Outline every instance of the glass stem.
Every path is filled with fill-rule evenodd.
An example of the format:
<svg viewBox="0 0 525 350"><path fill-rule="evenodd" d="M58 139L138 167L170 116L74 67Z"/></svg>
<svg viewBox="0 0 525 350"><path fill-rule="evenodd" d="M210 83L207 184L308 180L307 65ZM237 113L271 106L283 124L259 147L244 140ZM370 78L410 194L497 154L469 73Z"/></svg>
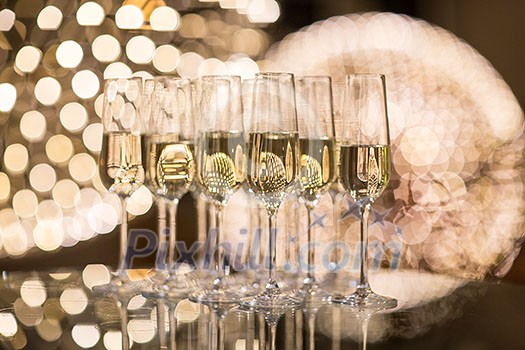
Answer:
<svg viewBox="0 0 525 350"><path fill-rule="evenodd" d="M222 281L224 277L229 275L230 271L229 266L229 262L226 261L225 252L223 246L220 244L223 243L223 234L222 229L224 212L222 205L216 205L215 211L216 229L216 240L215 244L216 254L215 268L218 273L218 281Z"/></svg>
<svg viewBox="0 0 525 350"><path fill-rule="evenodd" d="M175 264L176 240L177 236L176 227L176 218L179 201L176 199L169 203L169 242L168 269L175 269Z"/></svg>
<svg viewBox="0 0 525 350"><path fill-rule="evenodd" d="M311 216L312 208L307 204L307 235L308 245L307 270L307 275L306 282L311 288L315 283L315 271L314 273L315 268L314 263L315 265L315 233L312 227Z"/></svg>
<svg viewBox="0 0 525 350"><path fill-rule="evenodd" d="M316 317L315 312L311 314L307 315L308 319L308 349L311 350L315 350L315 323Z"/></svg>
<svg viewBox="0 0 525 350"><path fill-rule="evenodd" d="M275 279L274 272L276 268L276 257L277 249L276 244L277 226L276 228L277 213L270 213L269 218L269 241L268 239L269 258L268 281L266 285L266 290L269 291L271 290L274 291L278 289L278 285Z"/></svg>
<svg viewBox="0 0 525 350"><path fill-rule="evenodd" d="M367 334L369 321L369 317L365 317L362 321L361 319L361 335L360 337L361 343L359 348L363 350L366 350L367 346Z"/></svg>
<svg viewBox="0 0 525 350"><path fill-rule="evenodd" d="M276 336L277 326L277 322L271 322L269 327L270 329L270 350L276 350Z"/></svg>
<svg viewBox="0 0 525 350"><path fill-rule="evenodd" d="M158 298L157 309L157 325L159 341L159 349L162 350L166 350L168 349L166 337L165 315L165 311L166 307L164 299L160 298L159 300Z"/></svg>
<svg viewBox="0 0 525 350"><path fill-rule="evenodd" d="M127 330L128 320L127 309L128 301L119 300L120 306L120 310L121 328L122 350L129 350L130 348L130 343Z"/></svg>
<svg viewBox="0 0 525 350"><path fill-rule="evenodd" d="M359 289L369 289L368 274L368 220L371 204L366 202L365 204L359 205L360 219L360 274L359 285L356 287Z"/></svg>
<svg viewBox="0 0 525 350"><path fill-rule="evenodd" d="M170 345L169 349L172 350L176 350L176 345L177 325L177 320L175 316L175 307L168 306L169 316L169 343Z"/></svg>
<svg viewBox="0 0 525 350"><path fill-rule="evenodd" d="M130 268L126 260L128 240L128 225L127 206L127 202L125 198L121 198L121 216L120 235L120 239L119 260L118 265L117 272L119 276L125 276L126 270Z"/></svg>
<svg viewBox="0 0 525 350"><path fill-rule="evenodd" d="M158 227L157 225L159 243L158 244L158 252L155 267L156 270L166 270L166 254L167 250L166 243L166 202L163 198L159 198L156 200L157 210L157 217Z"/></svg>

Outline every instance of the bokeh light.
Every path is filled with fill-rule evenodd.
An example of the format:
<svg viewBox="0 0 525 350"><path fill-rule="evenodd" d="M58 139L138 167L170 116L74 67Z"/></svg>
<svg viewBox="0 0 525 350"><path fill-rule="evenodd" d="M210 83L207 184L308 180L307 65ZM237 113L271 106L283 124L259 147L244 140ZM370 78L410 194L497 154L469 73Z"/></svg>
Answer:
<svg viewBox="0 0 525 350"><path fill-rule="evenodd" d="M52 191L52 198L61 208L65 209L69 209L74 207L78 198L78 194L80 190L77 184L73 181L69 179L62 179L56 183Z"/></svg>
<svg viewBox="0 0 525 350"><path fill-rule="evenodd" d="M77 315L82 313L86 308L88 304L88 298L86 294L83 289L79 288L72 288L68 289L65 289L60 296L60 304L65 312L71 315Z"/></svg>
<svg viewBox="0 0 525 350"><path fill-rule="evenodd" d="M101 264L90 264L85 267L82 273L82 278L85 286L90 289L95 286L102 285L109 283L110 279L110 273L109 269L105 266Z"/></svg>
<svg viewBox="0 0 525 350"><path fill-rule="evenodd" d="M133 62L139 64L145 64L149 63L152 59L155 52L156 46L154 42L149 38L145 36L141 35L139 36L135 36L130 39L126 45L126 54L129 59Z"/></svg>
<svg viewBox="0 0 525 350"><path fill-rule="evenodd" d="M16 101L17 95L17 93L15 88L12 84L8 83L1 83L0 86L0 96L2 96L2 99L0 99L0 112L8 112L13 108Z"/></svg>
<svg viewBox="0 0 525 350"><path fill-rule="evenodd" d="M76 18L78 23L82 26L99 26L103 22L106 15L104 9L101 5L96 2L90 1L83 3L78 9L76 13Z"/></svg>
<svg viewBox="0 0 525 350"><path fill-rule="evenodd" d="M4 203L10 198L11 188L9 177L6 173L0 172L0 203Z"/></svg>
<svg viewBox="0 0 525 350"><path fill-rule="evenodd" d="M47 292L44 284L41 280L37 279L28 279L21 284L20 291L20 295L22 299L28 306L33 307L38 307L42 305L45 301L47 297Z"/></svg>
<svg viewBox="0 0 525 350"><path fill-rule="evenodd" d="M143 14L140 8L134 5L124 5L118 9L115 15L115 21L117 26L121 29L139 29L143 25L144 19Z"/></svg>
<svg viewBox="0 0 525 350"><path fill-rule="evenodd" d="M180 16L178 12L174 9L168 6L159 6L153 10L150 16L150 24L152 29L156 31L173 31L177 30L180 25Z"/></svg>
<svg viewBox="0 0 525 350"><path fill-rule="evenodd" d="M58 29L62 23L63 19L63 15L61 10L55 6L47 6L42 9L38 15L37 20L37 24L40 29L50 31Z"/></svg>
<svg viewBox="0 0 525 350"><path fill-rule="evenodd" d="M16 193L13 197L12 202L13 209L17 215L21 218L30 218L35 216L38 205L38 199L35 193L28 189L22 189Z"/></svg>
<svg viewBox="0 0 525 350"><path fill-rule="evenodd" d="M70 159L68 166L69 172L73 180L74 180L80 184L84 184L89 182L93 177L96 171L96 163L93 157L86 153L79 153L74 156Z"/></svg>
<svg viewBox="0 0 525 350"><path fill-rule="evenodd" d="M94 97L98 92L100 88L100 82L97 75L93 72L89 70L83 70L78 72L73 76L71 85L74 93L79 97L83 99L90 99Z"/></svg>
<svg viewBox="0 0 525 350"><path fill-rule="evenodd" d="M59 44L59 45L56 51L56 57L57 61L62 67L67 68L74 68L78 66L81 62L83 58L84 54L81 46L76 42L72 40L68 40Z"/></svg>
<svg viewBox="0 0 525 350"><path fill-rule="evenodd" d="M20 174L24 172L28 165L29 157L28 152L26 147L21 144L11 144L5 149L3 158L5 167L8 172L14 175Z"/></svg>
<svg viewBox="0 0 525 350"><path fill-rule="evenodd" d="M100 339L100 333L96 324L78 324L73 327L71 333L72 337L76 344L82 348L92 348L97 344Z"/></svg>
<svg viewBox="0 0 525 350"><path fill-rule="evenodd" d="M0 312L0 334L4 337L8 337L8 338L13 336L17 333L18 329L18 325L15 317L12 313L8 312Z"/></svg>
<svg viewBox="0 0 525 350"><path fill-rule="evenodd" d="M93 41L92 45L92 49L93 55L98 61L106 63L107 62L112 62L116 60L120 57L121 51L121 47L119 41L113 36L109 34L104 34L99 36Z"/></svg>
<svg viewBox="0 0 525 350"><path fill-rule="evenodd" d="M84 129L82 136L83 143L87 149L94 153L99 153L102 147L103 125L100 123L93 123Z"/></svg>
<svg viewBox="0 0 525 350"><path fill-rule="evenodd" d="M72 133L77 133L83 130L86 125L88 121L88 114L86 108L78 102L71 102L64 105L60 110L59 115L60 121L63 127L67 130Z"/></svg>
<svg viewBox="0 0 525 350"><path fill-rule="evenodd" d="M26 73L31 73L35 71L40 63L42 56L42 52L39 48L32 46L24 46L17 52L15 60L15 65L21 72Z"/></svg>
<svg viewBox="0 0 525 350"><path fill-rule="evenodd" d="M2 9L0 12L0 31L8 32L14 25L16 20L16 15L12 10L8 9Z"/></svg>
<svg viewBox="0 0 525 350"><path fill-rule="evenodd" d="M22 135L27 141L36 143L42 141L46 134L47 128L47 124L45 116L41 113L37 111L27 111L22 117L20 121L20 131Z"/></svg>
<svg viewBox="0 0 525 350"><path fill-rule="evenodd" d="M62 165L68 162L68 161L74 153L74 149L72 141L66 136L61 134L53 135L46 143L45 150L47 156L51 162L58 165Z"/></svg>
<svg viewBox="0 0 525 350"><path fill-rule="evenodd" d="M36 99L42 104L46 106L52 105L56 103L60 97L62 90L60 83L56 79L52 77L44 77L37 81L35 85L34 92Z"/></svg>
<svg viewBox="0 0 525 350"><path fill-rule="evenodd" d="M179 64L180 60L180 54L179 50L175 47L171 45L161 45L155 50L152 61L153 65L159 72L166 73L171 73L176 69Z"/></svg>

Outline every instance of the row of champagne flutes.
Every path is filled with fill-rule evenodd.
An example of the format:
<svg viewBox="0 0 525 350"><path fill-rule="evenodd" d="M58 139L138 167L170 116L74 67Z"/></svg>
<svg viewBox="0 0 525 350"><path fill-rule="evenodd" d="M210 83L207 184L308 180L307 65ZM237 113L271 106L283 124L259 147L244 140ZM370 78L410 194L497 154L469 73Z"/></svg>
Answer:
<svg viewBox="0 0 525 350"><path fill-rule="evenodd" d="M147 185L157 199L158 211L159 250L167 251L168 263L164 265L159 259L149 294L182 298L209 305L237 305L277 317L289 309L299 308L306 302L323 302L327 300L361 308L385 309L395 307L396 300L375 294L369 287L367 270L367 220L371 206L387 186L391 173L388 125L384 76L379 74L349 75L346 80L341 130L335 130L332 106L332 82L328 76L295 77L288 73L258 73L254 79L242 82L238 76L206 76L194 81L181 78L159 77L144 82L139 78L107 80L105 85L103 118L104 135L99 167L103 184L122 199L120 263L115 279L105 289L117 293L134 293L145 287L129 281L126 272L127 224L126 199L143 184ZM308 269L302 288L296 288L294 283L282 283L285 279L276 275L277 214L282 203L291 192L295 192L307 208L308 242L315 241L311 227L311 214L321 198L337 180L358 204L361 219L360 246L360 275L356 291L348 295L335 295L321 288L312 269ZM245 186L265 207L268 219L268 250L270 264L268 270L230 275L230 264L219 244L224 238L223 213L229 199L240 186ZM187 191L197 191L215 206L216 252L210 270L184 274L178 270L175 263L176 219L177 203ZM308 266L313 266L315 249L309 249ZM336 147L336 135L340 148Z"/></svg>

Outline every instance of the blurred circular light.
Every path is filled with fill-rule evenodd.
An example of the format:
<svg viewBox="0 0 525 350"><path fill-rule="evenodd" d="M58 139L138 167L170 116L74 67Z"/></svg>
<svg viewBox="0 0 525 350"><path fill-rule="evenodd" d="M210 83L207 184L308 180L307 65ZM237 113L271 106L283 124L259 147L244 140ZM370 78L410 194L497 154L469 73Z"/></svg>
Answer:
<svg viewBox="0 0 525 350"><path fill-rule="evenodd" d="M132 76L132 72L131 68L124 63L120 62L115 62L110 64L109 64L104 71L104 79L113 79L122 78L124 79L129 78Z"/></svg>
<svg viewBox="0 0 525 350"><path fill-rule="evenodd" d="M90 211L88 215L88 222L91 228L95 231L101 234L111 233L116 227L118 223L118 216L116 211L112 205L105 203L99 203L93 207Z"/></svg>
<svg viewBox="0 0 525 350"><path fill-rule="evenodd" d="M85 292L80 288L72 288L70 289L65 289L60 296L60 304L65 312L71 315L77 315L82 313L86 308L88 304L88 298Z"/></svg>
<svg viewBox="0 0 525 350"><path fill-rule="evenodd" d="M17 319L24 325L28 327L33 327L39 324L43 319L43 307L31 307L26 304L20 297L15 302L13 306Z"/></svg>
<svg viewBox="0 0 525 350"><path fill-rule="evenodd" d="M178 12L174 9L168 6L159 6L153 10L150 16L150 24L153 30L158 31L176 31L180 24L180 16Z"/></svg>
<svg viewBox="0 0 525 350"><path fill-rule="evenodd" d="M92 156L86 153L79 153L72 157L69 162L68 167L71 177L77 182L82 184L88 183L93 177L96 171L96 163Z"/></svg>
<svg viewBox="0 0 525 350"><path fill-rule="evenodd" d="M175 47L169 44L160 46L156 49L153 58L153 66L159 71L163 73L168 73L172 72L176 69L179 64L180 60L180 54L179 50Z"/></svg>
<svg viewBox="0 0 525 350"><path fill-rule="evenodd" d="M12 201L12 205L13 209L17 215L21 218L30 218L34 216L36 212L38 205L38 199L35 193L28 189L22 189L16 193L13 197Z"/></svg>
<svg viewBox="0 0 525 350"><path fill-rule="evenodd" d="M102 145L103 127L102 123L94 123L86 127L83 133L82 138L84 144L89 151L96 153L100 153Z"/></svg>
<svg viewBox="0 0 525 350"><path fill-rule="evenodd" d="M17 95L16 89L15 88L12 84L8 83L1 83L0 86L0 96L3 96L0 100L0 112L9 112L13 108L16 101Z"/></svg>
<svg viewBox="0 0 525 350"><path fill-rule="evenodd" d="M79 97L83 99L89 99L94 97L98 92L100 88L100 82L96 74L89 70L83 70L76 73L75 74L72 79L72 88L74 93Z"/></svg>
<svg viewBox="0 0 525 350"><path fill-rule="evenodd" d="M99 36L94 40L92 44L92 48L93 56L99 61L104 63L108 62L112 62L118 59L121 53L121 47L119 42L116 38L108 34L104 34Z"/></svg>
<svg viewBox="0 0 525 350"><path fill-rule="evenodd" d="M18 325L15 317L12 313L6 312L0 312L0 333L2 336L10 338L16 334L18 330ZM1 15L0 18L1 20Z"/></svg>
<svg viewBox="0 0 525 350"><path fill-rule="evenodd" d="M20 144L12 144L5 149L4 154L4 164L6 168L11 174L15 175L23 173L26 169L28 164L29 157L28 152L26 147Z"/></svg>
<svg viewBox="0 0 525 350"><path fill-rule="evenodd" d="M78 193L80 192L78 185L73 181L69 179L64 179L57 182L52 191L52 195L53 199L60 207L64 209L68 209L73 208L76 203Z"/></svg>
<svg viewBox="0 0 525 350"><path fill-rule="evenodd" d="M142 308L145 304L147 300L145 297L139 294L135 296L130 299L127 305L127 309L130 310L138 310Z"/></svg>
<svg viewBox="0 0 525 350"><path fill-rule="evenodd" d="M127 210L130 214L138 216L138 215L142 215L149 211L153 203L151 192L143 185L137 189L130 197L128 201Z"/></svg>
<svg viewBox="0 0 525 350"><path fill-rule="evenodd" d="M103 340L104 346L105 346L107 350L122 350L122 335L121 331L115 331L117 330L113 331L109 331L104 334ZM130 338L130 348L133 344L133 342Z"/></svg>
<svg viewBox="0 0 525 350"><path fill-rule="evenodd" d="M205 60L199 65L198 70L198 74L200 77L208 75L223 75L227 74L227 68L225 64L225 63L218 59L214 58L210 58Z"/></svg>
<svg viewBox="0 0 525 350"><path fill-rule="evenodd" d="M26 73L30 73L34 72L37 68L39 63L42 58L42 52L39 48L32 46L24 46L17 52L15 60L15 65L21 72Z"/></svg>
<svg viewBox="0 0 525 350"><path fill-rule="evenodd" d="M151 341L155 335L155 325L152 320L148 319L133 319L129 321L127 327L128 333L131 339L135 342L141 344L147 343Z"/></svg>
<svg viewBox="0 0 525 350"><path fill-rule="evenodd" d="M21 118L19 127L22 135L27 141L35 143L43 140L45 136L47 129L47 124L46 119L42 113L33 110L25 113Z"/></svg>
<svg viewBox="0 0 525 350"><path fill-rule="evenodd" d="M57 222L63 218L63 214L62 210L54 200L49 199L41 202L39 204L35 215L38 222Z"/></svg>
<svg viewBox="0 0 525 350"><path fill-rule="evenodd" d="M205 19L201 16L193 13L185 14L181 19L181 26L179 30L180 35L184 38L202 38L206 36L207 32L207 23Z"/></svg>
<svg viewBox="0 0 525 350"><path fill-rule="evenodd" d="M102 93L95 99L94 103L94 107L96 115L100 118L102 118L103 103L104 99L104 94Z"/></svg>
<svg viewBox="0 0 525 350"><path fill-rule="evenodd" d="M34 93L37 100L42 104L48 106L55 104L58 100L61 94L61 86L59 82L55 79L51 77L43 77L35 83Z"/></svg>
<svg viewBox="0 0 525 350"><path fill-rule="evenodd" d="M70 276L71 278L72 273L68 272L57 272L53 273L49 273L49 276L55 280L61 281L69 278Z"/></svg>
<svg viewBox="0 0 525 350"><path fill-rule="evenodd" d="M36 246L42 250L47 251L52 251L57 249L61 246L64 236L62 229L58 223L53 221L43 221L37 223L33 230L33 238Z"/></svg>
<svg viewBox="0 0 525 350"><path fill-rule="evenodd" d="M72 40L68 40L59 44L59 45L56 51L56 57L57 61L62 67L67 68L74 68L78 66L82 60L84 55L82 48L79 43Z"/></svg>
<svg viewBox="0 0 525 350"><path fill-rule="evenodd" d="M244 79L252 79L256 76L254 75L259 72L259 68L256 62L251 59L247 57L240 57L242 58L235 59L231 61L225 62L228 70L228 74L233 75L237 75Z"/></svg>
<svg viewBox="0 0 525 350"><path fill-rule="evenodd" d="M178 322L185 323L190 323L195 321L199 317L200 313L200 308L199 304L191 302L187 298L178 303L175 309L175 316Z"/></svg>
<svg viewBox="0 0 525 350"><path fill-rule="evenodd" d="M95 346L100 339L100 333L96 325L86 324L78 324L73 327L72 332L72 337L76 344L83 348L91 348Z"/></svg>
<svg viewBox="0 0 525 350"><path fill-rule="evenodd" d="M142 80L143 81L151 79L154 79L154 76L150 73L146 71L137 71L132 74L132 77L140 77Z"/></svg>
<svg viewBox="0 0 525 350"><path fill-rule="evenodd" d="M29 180L30 184L35 190L39 192L44 193L51 191L56 182L56 173L54 169L50 165L45 163L41 163L34 166L31 170L29 174Z"/></svg>
<svg viewBox="0 0 525 350"><path fill-rule="evenodd" d="M82 4L78 9L76 14L77 22L82 26L99 26L104 20L106 15L104 10L102 6L95 2L90 1Z"/></svg>
<svg viewBox="0 0 525 350"><path fill-rule="evenodd" d="M58 134L51 137L47 142L45 148L46 154L52 163L60 165L66 163L70 159L74 152L73 142L67 136L60 134Z"/></svg>
<svg viewBox="0 0 525 350"><path fill-rule="evenodd" d="M76 211L84 217L88 215L90 210L95 204L100 203L102 199L99 193L95 189L87 187L80 190L76 199L75 200L76 203L75 206Z"/></svg>
<svg viewBox="0 0 525 350"><path fill-rule="evenodd" d="M248 8L248 13L247 13L249 21L253 23L273 23L277 21L280 16L280 8L278 3L274 0L253 0L250 4Z"/></svg>
<svg viewBox="0 0 525 350"><path fill-rule="evenodd" d="M37 332L39 336L47 342L53 342L59 340L62 335L62 329L58 320L44 318L44 320L35 327Z"/></svg>
<svg viewBox="0 0 525 350"><path fill-rule="evenodd" d="M105 265L99 264L88 264L84 269L82 273L82 279L86 287L91 289L95 286L103 285L109 283L111 274L109 270Z"/></svg>
<svg viewBox="0 0 525 350"><path fill-rule="evenodd" d="M20 223L16 222L6 226L5 225L2 233L3 245L4 250L11 256L18 256L22 255L26 252L29 247L28 237L25 229Z"/></svg>
<svg viewBox="0 0 525 350"><path fill-rule="evenodd" d="M118 28L123 29L139 29L143 25L144 19L143 14L140 8L134 5L125 5L120 7L117 11L115 15L115 21Z"/></svg>
<svg viewBox="0 0 525 350"><path fill-rule="evenodd" d="M45 301L47 297L47 292L44 284L41 280L35 279L31 279L23 282L20 288L20 295L22 299L28 306L33 307L38 307L42 305Z"/></svg>
<svg viewBox="0 0 525 350"><path fill-rule="evenodd" d="M0 172L0 203L4 203L10 198L11 186L10 182L9 177L8 175L2 172Z"/></svg>
<svg viewBox="0 0 525 350"><path fill-rule="evenodd" d="M38 15L37 19L37 23L38 27L42 30L57 30L61 24L63 19L63 15L60 9L54 6L47 6L42 9Z"/></svg>
<svg viewBox="0 0 525 350"><path fill-rule="evenodd" d="M64 128L73 133L78 133L84 128L88 121L88 116L86 108L78 102L71 102L64 105L61 109L59 115L60 121Z"/></svg>
<svg viewBox="0 0 525 350"><path fill-rule="evenodd" d="M11 30L11 29L14 25L16 20L16 16L14 12L8 9L4 9L0 11L0 31L4 31L6 32Z"/></svg>
<svg viewBox="0 0 525 350"><path fill-rule="evenodd" d="M155 51L155 43L149 38L143 35L139 35L131 38L128 42L126 46L126 54L129 59L133 62L139 64L145 64L150 63L152 59Z"/></svg>

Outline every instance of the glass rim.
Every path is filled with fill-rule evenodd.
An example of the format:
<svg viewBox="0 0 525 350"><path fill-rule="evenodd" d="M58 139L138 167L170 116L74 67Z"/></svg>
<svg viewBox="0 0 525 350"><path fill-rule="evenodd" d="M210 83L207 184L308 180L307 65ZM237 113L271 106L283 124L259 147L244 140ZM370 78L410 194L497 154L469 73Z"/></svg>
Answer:
<svg viewBox="0 0 525 350"><path fill-rule="evenodd" d="M257 79L259 77L294 77L294 74L289 72L283 72L277 71L273 72L272 71L268 72L259 72L255 74L255 79Z"/></svg>
<svg viewBox="0 0 525 350"><path fill-rule="evenodd" d="M296 76L295 79L298 80L326 80L331 81L332 79L332 77L328 75L306 75L304 76Z"/></svg>
<svg viewBox="0 0 525 350"><path fill-rule="evenodd" d="M200 81L216 79L226 79L241 80L241 76L237 75L219 74L215 75L211 74L213 75L204 75L194 80L199 81L200 79Z"/></svg>
<svg viewBox="0 0 525 350"><path fill-rule="evenodd" d="M362 72L364 73L356 73L348 74L347 77L348 79L353 78L380 78L385 79L386 75L382 73Z"/></svg>

